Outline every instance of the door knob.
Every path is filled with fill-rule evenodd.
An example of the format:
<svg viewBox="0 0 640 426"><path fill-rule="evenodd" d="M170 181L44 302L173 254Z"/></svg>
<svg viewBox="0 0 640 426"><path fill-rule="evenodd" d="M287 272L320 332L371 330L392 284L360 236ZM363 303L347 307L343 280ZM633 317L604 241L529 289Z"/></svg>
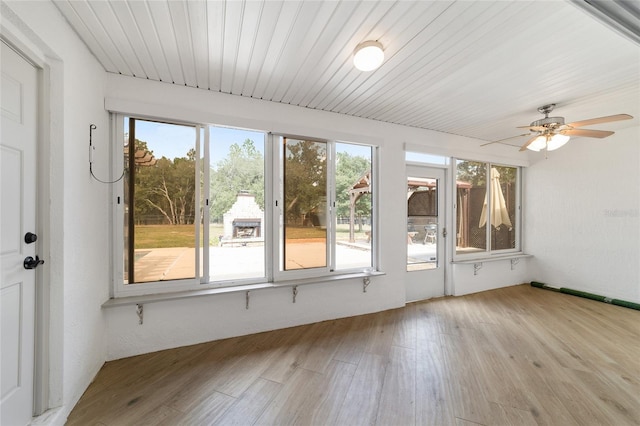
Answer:
<svg viewBox="0 0 640 426"><path fill-rule="evenodd" d="M31 232L27 232L24 237L24 239L25 243L29 244L33 243L37 241L37 235Z"/></svg>
<svg viewBox="0 0 640 426"><path fill-rule="evenodd" d="M35 269L38 265L46 263L44 261L44 260L39 259L39 258L36 254L35 260L33 257L29 256L25 258L23 264L25 269Z"/></svg>

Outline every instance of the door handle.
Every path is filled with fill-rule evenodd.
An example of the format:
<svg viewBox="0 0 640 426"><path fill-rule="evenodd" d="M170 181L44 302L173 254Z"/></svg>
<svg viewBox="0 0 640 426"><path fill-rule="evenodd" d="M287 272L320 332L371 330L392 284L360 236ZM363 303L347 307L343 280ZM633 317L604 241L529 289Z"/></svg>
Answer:
<svg viewBox="0 0 640 426"><path fill-rule="evenodd" d="M24 259L23 265L25 269L35 269L38 265L46 263L36 255L35 260L33 257L29 256Z"/></svg>

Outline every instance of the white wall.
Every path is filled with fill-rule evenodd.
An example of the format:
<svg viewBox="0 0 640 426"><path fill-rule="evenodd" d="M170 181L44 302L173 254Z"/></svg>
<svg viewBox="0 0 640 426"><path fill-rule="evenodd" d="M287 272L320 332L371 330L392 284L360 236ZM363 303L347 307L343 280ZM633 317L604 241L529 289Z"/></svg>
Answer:
<svg viewBox="0 0 640 426"><path fill-rule="evenodd" d="M576 137L560 150L549 153L548 159L542 159L529 168L526 173L525 218L526 250L536 256L532 261L532 268L535 272L534 279L557 287L565 287L629 301L640 302L640 143L640 127L633 127L617 131L615 135L603 140Z"/></svg>
<svg viewBox="0 0 640 426"><path fill-rule="evenodd" d="M107 334L108 360L167 348L335 318L355 315L403 306L405 302L406 222L402 209L392 207L406 204L405 165L403 147L404 143L427 146L433 153L517 164L527 161L515 150L505 150L507 157L499 157L490 151L479 147L482 142L462 137L339 115L307 109L116 75L108 75L106 108L112 111L248 128L259 130L374 144L380 147L380 175L378 192L380 203L380 267L387 275L373 278L366 294L362 292L362 281L357 279L338 282L300 286L296 304L291 303L291 289L263 290L251 292L250 310L245 310L245 293L210 296L194 299L148 304L144 306L144 324L139 325L134 305L106 309L108 328ZM527 274L526 260L522 262L515 271L511 271L509 260L487 264L479 276L473 276L473 265L459 265L453 272L455 295L521 283Z"/></svg>
<svg viewBox="0 0 640 426"><path fill-rule="evenodd" d="M39 197L39 203L49 204L49 217L44 218L44 234L38 236L49 253L42 268L51 291L50 317L51 373L50 407L59 407L57 421L62 423L105 360L105 320L100 306L108 296L110 269L107 259L110 252L108 186L93 181L89 176L88 163L89 124L94 123L97 127L93 141L101 147L97 154L97 172L106 173L108 169L108 116L103 107L105 84L105 72L50 2L32 2L10 1L2 3L3 34L18 44L24 44L49 71L49 80L43 87L51 92L49 110L44 109L45 131L41 136L48 154L49 175L45 177L45 193L49 192L49 200Z"/></svg>
<svg viewBox="0 0 640 426"><path fill-rule="evenodd" d="M453 295L458 296L530 282L532 274L530 266L531 258L519 258L512 268L511 260L505 260L486 262L482 262L481 268L474 275L474 264L454 264L451 268L454 284Z"/></svg>

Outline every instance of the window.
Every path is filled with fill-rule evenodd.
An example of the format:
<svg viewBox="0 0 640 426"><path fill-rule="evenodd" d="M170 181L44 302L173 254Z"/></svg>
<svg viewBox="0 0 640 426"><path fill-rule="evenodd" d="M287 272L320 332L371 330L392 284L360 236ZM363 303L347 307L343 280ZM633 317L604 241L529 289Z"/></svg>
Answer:
<svg viewBox="0 0 640 426"><path fill-rule="evenodd" d="M115 132L125 139L116 151L124 160L124 178L116 191L116 258L123 260L117 264L116 295L198 288L203 284L207 286L239 285L309 276L325 276L334 273L374 269L374 221L373 146L307 138L268 135L263 132L204 125L162 122L121 116L117 116Z"/></svg>
<svg viewBox="0 0 640 426"><path fill-rule="evenodd" d="M124 143L124 245L124 283L136 283L190 279L195 278L196 240L196 127L132 119L124 119L125 138ZM174 267L178 262L185 267Z"/></svg>
<svg viewBox="0 0 640 426"><path fill-rule="evenodd" d="M373 160L373 148L369 146L340 143L335 143L335 214L332 220L335 224L336 242L335 270L341 270L354 268L369 269L373 267L372 233L374 207L372 194L373 188L372 172Z"/></svg>
<svg viewBox="0 0 640 426"><path fill-rule="evenodd" d="M369 269L373 267L372 243L373 203L372 163L373 147L339 142L295 138L278 135L275 145L282 147L279 154L280 174L278 192L280 223L278 231L280 243L278 271L281 276L318 274L322 271ZM286 274L297 270L299 274Z"/></svg>
<svg viewBox="0 0 640 426"><path fill-rule="evenodd" d="M328 157L327 142L319 141L294 139L282 137L282 173L281 239L283 248L280 269L286 271L300 269L319 268L328 267L328 248L327 227L328 223L327 172Z"/></svg>
<svg viewBox="0 0 640 426"><path fill-rule="evenodd" d="M405 159L407 163L419 163L426 164L437 165L441 166L449 164L449 157L448 157L420 152L410 151L405 151Z"/></svg>
<svg viewBox="0 0 640 426"><path fill-rule="evenodd" d="M203 209L208 222L205 255L209 262L204 262L203 283L255 279L264 281L266 276L265 259L265 134L260 132L209 126L209 137L205 156L207 160L209 175L203 182ZM207 179L210 185L204 184Z"/></svg>
<svg viewBox="0 0 640 426"><path fill-rule="evenodd" d="M489 253L520 250L519 234L520 190L519 192L520 171L518 167L497 165L489 163L463 160L456 160L456 255Z"/></svg>

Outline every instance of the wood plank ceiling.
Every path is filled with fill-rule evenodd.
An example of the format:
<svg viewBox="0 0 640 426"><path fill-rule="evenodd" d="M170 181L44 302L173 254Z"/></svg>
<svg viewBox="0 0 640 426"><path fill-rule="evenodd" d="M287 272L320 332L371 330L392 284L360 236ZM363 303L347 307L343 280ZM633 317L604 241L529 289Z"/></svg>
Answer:
<svg viewBox="0 0 640 426"><path fill-rule="evenodd" d="M542 117L535 108L552 102L558 105L553 115L565 116L568 121L622 113L637 117L631 121L607 124L606 130L637 124L640 113L640 47L567 1L276 1L54 0L55 4L107 72L176 84L461 135L489 141L518 135L517 127ZM385 48L385 63L375 72L360 72L352 66L353 49L364 40L379 40Z"/></svg>

